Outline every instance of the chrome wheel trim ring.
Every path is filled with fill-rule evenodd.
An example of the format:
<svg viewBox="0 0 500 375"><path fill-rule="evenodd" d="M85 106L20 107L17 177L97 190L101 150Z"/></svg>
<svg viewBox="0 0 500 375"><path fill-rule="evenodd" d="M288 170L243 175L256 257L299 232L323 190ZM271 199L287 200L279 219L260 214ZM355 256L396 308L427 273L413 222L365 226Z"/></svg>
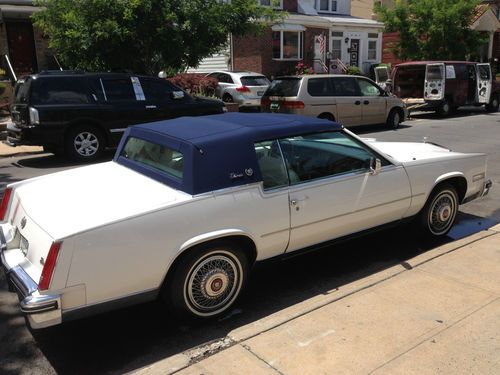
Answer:
<svg viewBox="0 0 500 375"><path fill-rule="evenodd" d="M99 140L95 134L87 131L83 131L85 132L78 133L74 138L73 142L74 148L79 155L86 157L92 156L96 154L99 148Z"/></svg>
<svg viewBox="0 0 500 375"><path fill-rule="evenodd" d="M237 257L233 254L224 250L214 250L197 261L190 269L185 280L184 287L184 298L187 306L191 312L198 316L205 317L216 315L229 307L237 297L242 286L243 267Z"/></svg>
<svg viewBox="0 0 500 375"><path fill-rule="evenodd" d="M455 194L449 190L444 190L435 197L429 207L428 218L428 227L432 234L437 235L441 235L447 232L454 222L458 208L457 200Z"/></svg>

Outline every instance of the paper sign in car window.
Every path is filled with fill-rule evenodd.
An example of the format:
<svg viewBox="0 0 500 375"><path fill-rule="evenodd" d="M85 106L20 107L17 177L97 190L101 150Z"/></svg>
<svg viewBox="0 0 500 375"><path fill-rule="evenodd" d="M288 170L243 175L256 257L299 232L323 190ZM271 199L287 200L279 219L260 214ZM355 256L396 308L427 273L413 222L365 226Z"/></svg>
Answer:
<svg viewBox="0 0 500 375"><path fill-rule="evenodd" d="M455 69L453 65L447 65L446 68L446 78L449 79L454 79L456 78Z"/></svg>
<svg viewBox="0 0 500 375"><path fill-rule="evenodd" d="M145 100L145 96L141 85L138 77L131 77L131 81L133 85L135 96L136 96L136 100L140 101L144 101Z"/></svg>

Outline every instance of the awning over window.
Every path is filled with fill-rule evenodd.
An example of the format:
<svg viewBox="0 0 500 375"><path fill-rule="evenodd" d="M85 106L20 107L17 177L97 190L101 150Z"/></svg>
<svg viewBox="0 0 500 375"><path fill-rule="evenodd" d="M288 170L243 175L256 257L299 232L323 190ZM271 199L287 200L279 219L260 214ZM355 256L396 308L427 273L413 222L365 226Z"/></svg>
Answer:
<svg viewBox="0 0 500 375"><path fill-rule="evenodd" d="M304 26L295 24L288 24L284 23L286 24L281 24L273 25L272 28L273 31L297 31L295 32L301 31L305 31L306 29Z"/></svg>
<svg viewBox="0 0 500 375"><path fill-rule="evenodd" d="M4 5L0 5L0 18L2 21L6 19L25 19L25 20L29 19L32 14L40 10L40 7L30 6Z"/></svg>

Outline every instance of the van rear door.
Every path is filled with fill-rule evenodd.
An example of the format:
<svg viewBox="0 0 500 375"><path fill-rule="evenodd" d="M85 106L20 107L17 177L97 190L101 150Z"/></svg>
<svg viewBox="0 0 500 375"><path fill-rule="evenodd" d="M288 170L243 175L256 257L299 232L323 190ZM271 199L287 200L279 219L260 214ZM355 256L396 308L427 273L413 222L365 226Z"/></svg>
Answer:
<svg viewBox="0 0 500 375"><path fill-rule="evenodd" d="M380 86L385 89L387 80L391 77L389 76L390 72L388 66L379 66L374 68L375 80L376 83Z"/></svg>
<svg viewBox="0 0 500 375"><path fill-rule="evenodd" d="M477 79L478 84L477 88L478 96L478 103L485 104L489 103L491 93L492 83L492 76L490 64L486 63L481 64L477 64L477 71L478 81Z"/></svg>
<svg viewBox="0 0 500 375"><path fill-rule="evenodd" d="M433 64L427 64L426 67L425 79L424 94L424 100L443 100L445 96L445 63L435 63Z"/></svg>

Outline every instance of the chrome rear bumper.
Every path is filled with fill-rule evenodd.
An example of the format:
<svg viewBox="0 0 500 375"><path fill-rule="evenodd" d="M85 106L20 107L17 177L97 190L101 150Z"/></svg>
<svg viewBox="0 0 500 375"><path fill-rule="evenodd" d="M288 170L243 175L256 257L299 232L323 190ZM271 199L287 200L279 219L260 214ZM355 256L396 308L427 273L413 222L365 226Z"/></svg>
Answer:
<svg viewBox="0 0 500 375"><path fill-rule="evenodd" d="M36 282L18 265L10 266L7 261L6 256L7 247L7 245L3 230L0 225L0 267L5 271L9 291L17 293L20 300L20 311L25 314L30 325L34 329L43 328L61 323L62 319L61 299L60 295L44 294L40 294Z"/></svg>

